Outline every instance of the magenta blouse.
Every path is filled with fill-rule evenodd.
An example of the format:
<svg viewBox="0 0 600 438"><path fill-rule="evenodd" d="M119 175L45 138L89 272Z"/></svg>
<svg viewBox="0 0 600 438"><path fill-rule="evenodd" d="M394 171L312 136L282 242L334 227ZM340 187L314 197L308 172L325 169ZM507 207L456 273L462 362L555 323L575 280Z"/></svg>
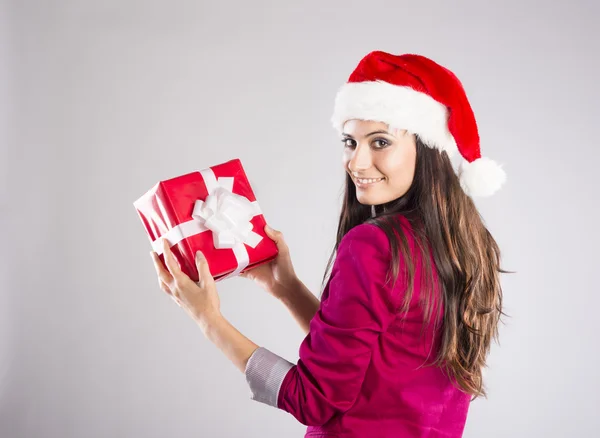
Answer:
<svg viewBox="0 0 600 438"><path fill-rule="evenodd" d="M425 313L419 306L421 260L408 221L399 217L409 242L415 266L415 287L409 311L405 316L398 313L407 286L400 276L394 288L384 284L391 256L389 241L383 231L371 224L361 224L350 230L340 243L330 277L323 292L320 308L310 323L310 331L300 346L296 365L262 347L257 349L247 363L246 378L251 390L251 399L286 411L308 427L304 437L351 438L413 438L462 437L471 397L458 389L438 367L422 366L434 358L440 343L441 331L434 332L432 325L420 336Z"/></svg>

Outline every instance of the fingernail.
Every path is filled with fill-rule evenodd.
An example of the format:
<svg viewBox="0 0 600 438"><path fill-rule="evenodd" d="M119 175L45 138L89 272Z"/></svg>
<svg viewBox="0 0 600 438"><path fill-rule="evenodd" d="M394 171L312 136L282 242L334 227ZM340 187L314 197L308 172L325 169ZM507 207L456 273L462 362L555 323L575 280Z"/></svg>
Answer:
<svg viewBox="0 0 600 438"><path fill-rule="evenodd" d="M204 260L205 258L202 252L201 251L197 251L196 256L197 260Z"/></svg>

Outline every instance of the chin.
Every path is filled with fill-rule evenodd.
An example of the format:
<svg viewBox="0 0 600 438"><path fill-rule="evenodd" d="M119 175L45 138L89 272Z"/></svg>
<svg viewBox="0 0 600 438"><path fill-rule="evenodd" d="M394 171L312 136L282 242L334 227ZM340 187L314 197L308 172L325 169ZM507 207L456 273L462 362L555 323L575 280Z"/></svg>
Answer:
<svg viewBox="0 0 600 438"><path fill-rule="evenodd" d="M358 192L356 197L359 203L363 205L379 205L387 203L401 196L395 197L389 197L391 196L383 197L370 196L363 194L358 194Z"/></svg>
<svg viewBox="0 0 600 438"><path fill-rule="evenodd" d="M376 205L379 204L368 196L357 196L357 199L360 204L365 205Z"/></svg>

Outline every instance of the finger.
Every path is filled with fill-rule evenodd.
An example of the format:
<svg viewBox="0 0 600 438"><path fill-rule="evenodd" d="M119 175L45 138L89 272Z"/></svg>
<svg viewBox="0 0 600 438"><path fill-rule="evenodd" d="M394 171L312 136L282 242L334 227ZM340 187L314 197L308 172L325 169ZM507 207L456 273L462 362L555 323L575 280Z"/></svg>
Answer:
<svg viewBox="0 0 600 438"><path fill-rule="evenodd" d="M158 278L159 288L170 296L176 304L180 307L182 306L179 297L175 294L176 289L173 290L172 291L167 282L162 279L168 279L169 284L172 280L171 275L167 272L163 266L161 261L157 254L153 250L150 253L155 265L155 267L159 276Z"/></svg>
<svg viewBox="0 0 600 438"><path fill-rule="evenodd" d="M201 251L197 251L196 256L196 263L198 271L199 277L199 282L201 287L205 287L213 283L214 283L214 279L211 274L208 262L205 257Z"/></svg>
<svg viewBox="0 0 600 438"><path fill-rule="evenodd" d="M172 276L165 268L162 262L156 252L152 251L150 253L152 259L154 263L155 268L160 281L166 284L170 284L172 280Z"/></svg>
<svg viewBox="0 0 600 438"><path fill-rule="evenodd" d="M173 295L171 295L171 297L176 304L180 307L182 307L181 300L177 297Z"/></svg>
<svg viewBox="0 0 600 438"><path fill-rule="evenodd" d="M173 295L173 293L167 284L165 283L159 278L158 280L159 288L163 291L169 295Z"/></svg>
<svg viewBox="0 0 600 438"><path fill-rule="evenodd" d="M163 239L163 251L166 266L172 276L176 281L180 279L182 272L178 262L174 256L171 250L167 239Z"/></svg>
<svg viewBox="0 0 600 438"><path fill-rule="evenodd" d="M159 279L159 286L161 290L162 290L169 295L178 306L181 307L181 301L175 289L172 291L167 284L166 284Z"/></svg>
<svg viewBox="0 0 600 438"><path fill-rule="evenodd" d="M279 251L282 252L287 251L288 248L286 243L285 242L284 237L282 232L274 229L269 226L270 225L265 225L264 229L268 236L270 238L275 242L277 246Z"/></svg>

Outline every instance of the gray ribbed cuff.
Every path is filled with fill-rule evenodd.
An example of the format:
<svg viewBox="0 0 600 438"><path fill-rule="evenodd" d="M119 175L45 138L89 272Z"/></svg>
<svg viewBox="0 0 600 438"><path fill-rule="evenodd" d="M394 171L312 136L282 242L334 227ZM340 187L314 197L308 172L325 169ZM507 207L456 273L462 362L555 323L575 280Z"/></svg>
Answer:
<svg viewBox="0 0 600 438"><path fill-rule="evenodd" d="M277 408L278 395L282 383L287 373L294 365L288 361L263 347L259 347L254 352L249 359L245 371L246 379L252 392L251 399Z"/></svg>

